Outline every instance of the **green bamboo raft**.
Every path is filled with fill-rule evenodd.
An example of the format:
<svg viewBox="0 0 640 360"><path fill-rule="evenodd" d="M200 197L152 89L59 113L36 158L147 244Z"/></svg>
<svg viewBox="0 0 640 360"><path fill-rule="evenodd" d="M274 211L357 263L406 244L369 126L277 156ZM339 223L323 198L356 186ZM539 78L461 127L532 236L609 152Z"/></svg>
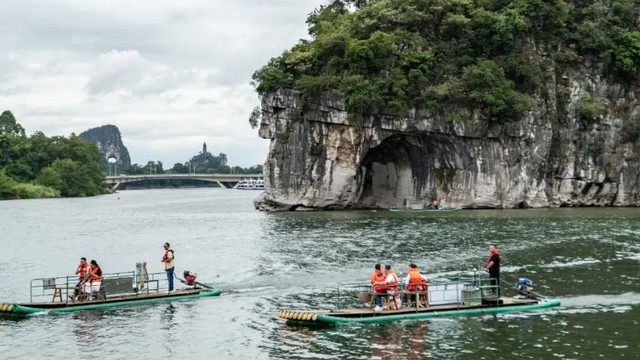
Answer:
<svg viewBox="0 0 640 360"><path fill-rule="evenodd" d="M501 304L483 304L469 305L455 304L430 306L426 308L407 308L396 310L384 310L377 312L370 309L348 309L334 312L314 311L296 311L282 310L278 312L278 317L291 322L311 324L369 323L381 323L394 321L422 319L441 317L470 316L475 315L527 311L560 306L560 299L519 299L506 297L501 299Z"/></svg>
<svg viewBox="0 0 640 360"><path fill-rule="evenodd" d="M99 290L91 295L81 299L77 296L78 289L76 285L78 278L74 276L51 278L39 278L31 280L30 291L30 301L25 303L0 303L0 317L19 317L42 313L63 313L75 311L108 309L118 307L149 304L170 301L179 301L221 295L222 290L197 282L188 285L183 279L176 279L188 286L169 292L166 287L167 278L165 273L148 274L133 272L106 274L103 279Z"/></svg>

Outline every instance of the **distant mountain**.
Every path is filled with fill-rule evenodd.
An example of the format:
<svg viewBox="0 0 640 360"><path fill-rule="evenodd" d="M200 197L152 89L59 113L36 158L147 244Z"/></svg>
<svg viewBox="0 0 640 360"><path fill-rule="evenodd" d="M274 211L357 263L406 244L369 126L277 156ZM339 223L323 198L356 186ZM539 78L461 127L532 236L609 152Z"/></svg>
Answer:
<svg viewBox="0 0 640 360"><path fill-rule="evenodd" d="M98 149L105 159L114 158L120 167L127 167L131 165L131 161L129 153L125 145L123 144L120 131L115 125L105 125L100 127L90 129L80 134L79 137L85 140L95 143Z"/></svg>

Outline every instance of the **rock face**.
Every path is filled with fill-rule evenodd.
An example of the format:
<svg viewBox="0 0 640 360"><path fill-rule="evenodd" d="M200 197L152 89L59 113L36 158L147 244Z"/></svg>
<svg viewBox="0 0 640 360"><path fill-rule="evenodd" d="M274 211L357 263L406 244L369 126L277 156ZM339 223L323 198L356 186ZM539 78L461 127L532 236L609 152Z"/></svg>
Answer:
<svg viewBox="0 0 640 360"><path fill-rule="evenodd" d="M100 127L90 129L80 134L79 137L85 140L90 141L95 143L98 149L105 159L113 158L116 160L116 164L121 167L127 167L131 165L131 161L129 153L122 141L121 134L118 128L113 125L105 125Z"/></svg>
<svg viewBox="0 0 640 360"><path fill-rule="evenodd" d="M363 123L357 126L351 125L340 96L326 93L312 105L303 106L301 94L291 90L280 90L263 97L259 136L272 141L264 170L266 191L255 202L256 207L265 210L370 208L383 208L428 202L439 197L445 206L472 208L560 207L565 206L638 206L640 202L640 148L637 135L638 113L637 89L626 89L584 71L564 75L557 80L552 69L544 93L537 94L535 107L518 121L498 123L481 119L470 110L456 109L456 113L466 112L470 121L449 120L447 115L413 110L406 117L383 113L366 116ZM594 94L603 100L603 112L590 120L580 112L581 100L586 93Z"/></svg>

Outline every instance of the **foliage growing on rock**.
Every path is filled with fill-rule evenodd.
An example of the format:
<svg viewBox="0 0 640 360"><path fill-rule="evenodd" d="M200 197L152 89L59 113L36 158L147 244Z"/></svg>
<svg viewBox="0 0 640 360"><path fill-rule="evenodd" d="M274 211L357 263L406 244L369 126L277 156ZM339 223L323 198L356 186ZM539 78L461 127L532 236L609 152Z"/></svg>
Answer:
<svg viewBox="0 0 640 360"><path fill-rule="evenodd" d="M260 95L282 88L290 88L302 91L305 99L312 99L323 91L332 90L342 93L347 110L354 114L373 113L382 108L389 108L401 114L409 108L426 108L436 112L453 105L469 107L491 121L506 121L520 117L532 104L532 95L537 93L544 84L548 61L571 64L591 62L601 64L606 77L612 77L621 82L631 82L640 79L640 31L636 20L637 10L634 0L605 1L551 0L334 0L310 14L307 20L311 39L301 41L254 73L252 82Z"/></svg>

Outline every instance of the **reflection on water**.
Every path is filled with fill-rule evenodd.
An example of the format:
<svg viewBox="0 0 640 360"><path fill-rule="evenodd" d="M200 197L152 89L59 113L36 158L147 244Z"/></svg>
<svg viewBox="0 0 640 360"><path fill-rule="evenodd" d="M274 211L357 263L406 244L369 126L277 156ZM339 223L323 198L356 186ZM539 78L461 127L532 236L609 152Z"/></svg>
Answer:
<svg viewBox="0 0 640 360"><path fill-rule="evenodd" d="M90 344L94 344L98 343L99 329L102 324L102 320L106 317L104 311L90 310L88 311L74 313L57 315L55 316L65 316L70 315L73 320L73 329L72 331L75 336L76 344L79 348L90 346Z"/></svg>
<svg viewBox="0 0 640 360"><path fill-rule="evenodd" d="M371 338L372 358L379 359L421 359L428 355L426 337L427 339L428 323L421 323L414 325L407 326L401 323L390 323L375 327L371 332Z"/></svg>
<svg viewBox="0 0 640 360"><path fill-rule="evenodd" d="M174 321L175 307L172 303L162 304L166 307L162 313L161 319L161 328L165 330L171 330L176 325Z"/></svg>
<svg viewBox="0 0 640 360"><path fill-rule="evenodd" d="M108 310L32 317L24 321L0 320L0 353L8 359L99 357L103 359L121 359L133 354L149 354L149 358L294 359L302 358L399 359L545 359L550 358L585 359L633 357L640 352L637 337L640 315L640 229L640 209L571 209L462 211L453 213L395 213L384 211L262 213L254 211L250 202L255 194L217 189L128 191L119 193L119 202L108 196L93 198L0 202L0 217L3 221L3 238L16 240L4 243L0 289L0 301L23 301L30 278L67 274L80 256L97 257L104 268L119 271L133 270L134 263L147 260L150 272L162 271L156 249L167 240L175 248L178 273L186 269L197 272L201 281L218 285L226 290L222 297ZM390 264L400 271L414 261L432 277L444 271L446 277L465 275L483 263L488 242L498 242L503 256L503 278L510 286L519 275L532 278L537 292L562 298L562 308L523 313L376 324L354 324L325 327L291 326L276 318L277 309L336 309L339 305L336 285L366 280L374 263ZM355 289L341 293L344 302L358 307Z"/></svg>
<svg viewBox="0 0 640 360"><path fill-rule="evenodd" d="M166 355L174 355L174 350L175 332L177 329L177 324L175 319L176 307L171 303L170 303L160 305L164 308L160 317L161 328L163 331L162 333L164 340L162 344Z"/></svg>

